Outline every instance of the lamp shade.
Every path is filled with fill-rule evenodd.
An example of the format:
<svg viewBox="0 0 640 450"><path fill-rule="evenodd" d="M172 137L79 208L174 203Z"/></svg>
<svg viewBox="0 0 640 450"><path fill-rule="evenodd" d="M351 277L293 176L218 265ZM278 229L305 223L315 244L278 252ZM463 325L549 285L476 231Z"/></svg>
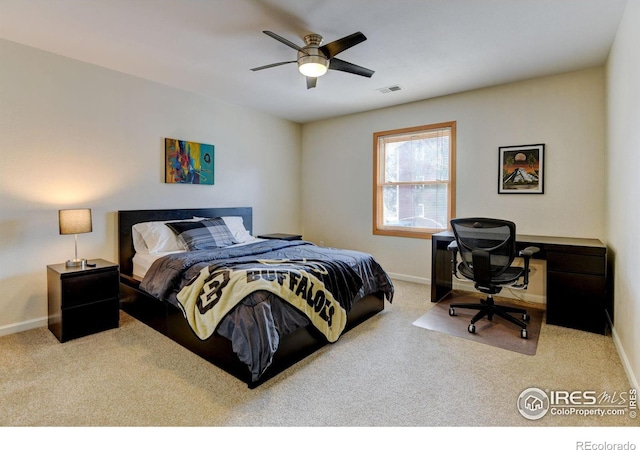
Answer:
<svg viewBox="0 0 640 450"><path fill-rule="evenodd" d="M310 62L299 65L299 70L303 75L316 78L324 75L327 71L327 67L321 63Z"/></svg>
<svg viewBox="0 0 640 450"><path fill-rule="evenodd" d="M298 61L298 67L300 72L304 75L310 77L319 77L323 75L327 72L328 66L328 60L321 56L308 55L301 57Z"/></svg>
<svg viewBox="0 0 640 450"><path fill-rule="evenodd" d="M59 210L59 230L61 235L87 233L92 231L92 224L91 209L67 209L63 210Z"/></svg>

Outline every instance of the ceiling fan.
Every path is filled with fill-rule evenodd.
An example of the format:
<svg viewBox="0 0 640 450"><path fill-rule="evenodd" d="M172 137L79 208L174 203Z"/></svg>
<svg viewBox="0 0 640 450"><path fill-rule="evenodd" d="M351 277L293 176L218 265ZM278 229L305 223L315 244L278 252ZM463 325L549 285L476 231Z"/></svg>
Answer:
<svg viewBox="0 0 640 450"><path fill-rule="evenodd" d="M275 63L250 69L256 71L297 62L299 71L306 76L307 89L316 88L317 78L325 74L328 69L346 72L370 78L374 73L374 71L348 62L334 57L338 54L366 40L364 34L357 32L322 46L323 37L318 34L309 34L304 37L305 46L301 47L290 41L270 31L262 31L267 35L298 51L297 60Z"/></svg>

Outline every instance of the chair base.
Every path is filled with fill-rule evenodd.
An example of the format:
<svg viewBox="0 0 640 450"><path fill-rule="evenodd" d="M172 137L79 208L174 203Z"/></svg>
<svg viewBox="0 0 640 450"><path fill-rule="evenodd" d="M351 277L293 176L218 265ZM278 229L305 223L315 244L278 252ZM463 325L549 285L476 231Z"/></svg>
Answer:
<svg viewBox="0 0 640 450"><path fill-rule="evenodd" d="M526 309L495 304L493 297L490 294L485 300L481 300L480 303L467 303L451 304L449 308L449 316L455 316L455 308L478 310L478 312L471 320L468 329L469 333L475 333L475 323L486 316L488 320L493 320L493 316L496 315L520 327L520 337L526 339L528 335L526 322L528 322L530 317L527 313ZM522 320L517 319L510 314L522 314Z"/></svg>

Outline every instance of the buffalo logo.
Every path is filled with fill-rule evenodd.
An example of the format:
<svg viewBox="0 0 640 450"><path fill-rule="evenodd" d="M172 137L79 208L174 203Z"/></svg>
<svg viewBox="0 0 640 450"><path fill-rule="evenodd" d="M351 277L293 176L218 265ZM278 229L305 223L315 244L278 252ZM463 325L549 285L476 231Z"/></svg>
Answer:
<svg viewBox="0 0 640 450"><path fill-rule="evenodd" d="M197 300L196 304L200 314L204 314L216 305L220 300L224 289L230 281L229 270L221 269L210 274L205 281L202 293Z"/></svg>

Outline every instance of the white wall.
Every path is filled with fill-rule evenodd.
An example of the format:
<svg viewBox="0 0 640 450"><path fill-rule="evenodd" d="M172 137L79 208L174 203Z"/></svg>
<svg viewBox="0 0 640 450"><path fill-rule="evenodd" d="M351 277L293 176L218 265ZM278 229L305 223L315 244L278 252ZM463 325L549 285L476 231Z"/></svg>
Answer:
<svg viewBox="0 0 640 450"><path fill-rule="evenodd" d="M507 218L516 222L520 234L604 238L605 91L604 68L597 68L463 93L374 111L305 124L303 128L302 181L302 212L305 238L331 246L352 248L372 253L388 272L419 281L429 281L431 268L431 240L372 235L373 155L373 132L447 121L457 121L457 217L476 215ZM501 146L546 143L544 195L498 195L498 147Z"/></svg>
<svg viewBox="0 0 640 450"><path fill-rule="evenodd" d="M630 0L616 37L607 66L608 129L606 217L606 241L614 257L615 270L614 279L614 337L633 383L639 388L638 377L640 373L640 276L640 240L638 236L640 228L640 177L638 173L640 164L640 0Z"/></svg>
<svg viewBox="0 0 640 450"><path fill-rule="evenodd" d="M255 232L299 232L299 191L301 126L260 113L9 42L0 40L0 234L0 335L46 323L46 265L65 261L73 256L73 236L58 235L57 209L89 206L93 211L93 233L78 236L80 257L99 258L117 261L116 211L122 209L230 206L253 206ZM164 137L215 144L215 186L168 185L164 183Z"/></svg>

